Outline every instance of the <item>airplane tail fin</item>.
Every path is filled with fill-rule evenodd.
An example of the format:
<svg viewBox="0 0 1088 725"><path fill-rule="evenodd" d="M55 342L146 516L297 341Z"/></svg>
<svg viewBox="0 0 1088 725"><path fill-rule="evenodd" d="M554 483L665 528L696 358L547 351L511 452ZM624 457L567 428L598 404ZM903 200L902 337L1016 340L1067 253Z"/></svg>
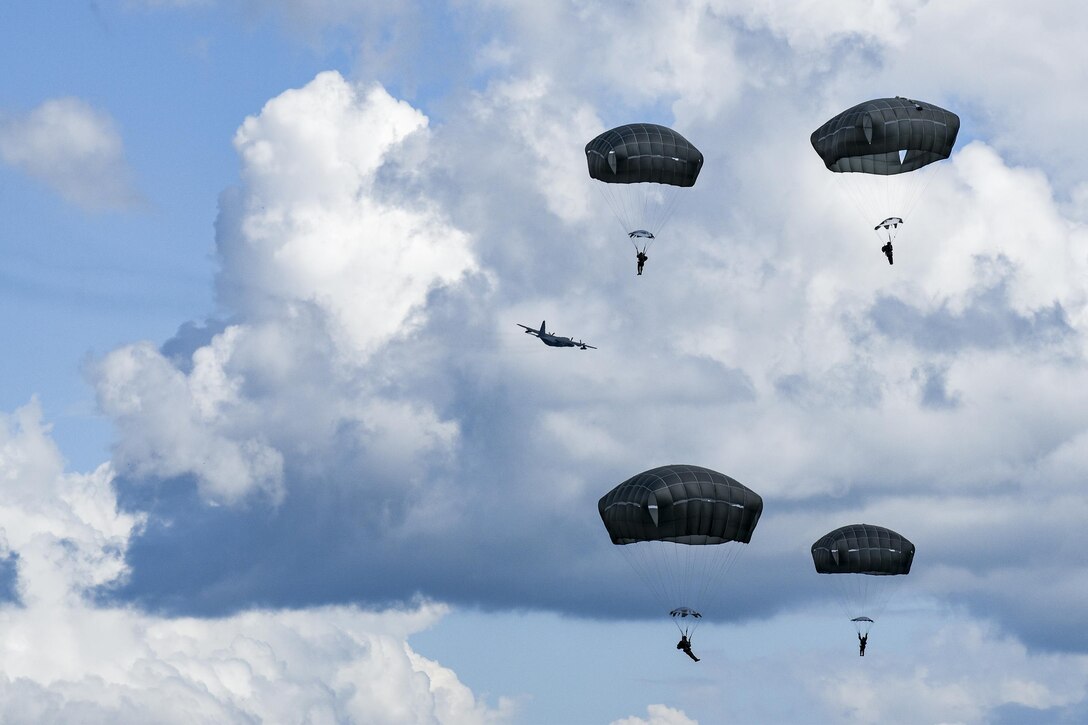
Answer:
<svg viewBox="0 0 1088 725"><path fill-rule="evenodd" d="M545 326L547 322L542 320L542 322L539 330L539 334L544 335L542 334L546 334Z"/></svg>

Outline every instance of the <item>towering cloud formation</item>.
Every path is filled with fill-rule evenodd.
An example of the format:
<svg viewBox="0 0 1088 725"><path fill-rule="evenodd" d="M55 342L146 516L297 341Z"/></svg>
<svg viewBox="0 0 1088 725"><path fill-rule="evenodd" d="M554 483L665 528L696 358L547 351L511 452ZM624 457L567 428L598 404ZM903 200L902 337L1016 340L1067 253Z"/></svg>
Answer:
<svg viewBox="0 0 1088 725"><path fill-rule="evenodd" d="M218 227L218 249L224 264L218 287L227 308L255 320L290 317L300 305L315 305L337 351L356 365L395 334L410 332L422 318L410 318L432 288L451 284L475 267L465 234L452 227L426 199L412 198L387 181L389 176L405 178L420 174L427 118L378 86L356 89L335 72L323 72L302 89L287 91L267 104L259 116L247 118L234 139L242 162L243 188L224 197ZM415 135L416 147L407 143Z"/></svg>
<svg viewBox="0 0 1088 725"><path fill-rule="evenodd" d="M377 86L357 89L335 72L325 72L303 88L284 92L241 126L234 141L242 161L243 185L222 195L216 248L223 263L218 284L222 304L236 322L173 354L170 359L146 344L129 345L108 355L97 368L97 386L102 408L115 418L122 432L117 447L117 464L136 475L169 478L191 473L209 499L234 503L257 491L278 502L284 493L284 455L302 451L330 456L340 436L348 435L350 446L369 450L379 465L411 469L415 460L448 450L457 440L457 425L441 419L428 401L382 391L390 382L388 369L367 367L374 354L392 340L406 338L427 319L427 296L477 269L465 234L449 224L432 202L403 190L421 173L427 146L426 117Z"/></svg>

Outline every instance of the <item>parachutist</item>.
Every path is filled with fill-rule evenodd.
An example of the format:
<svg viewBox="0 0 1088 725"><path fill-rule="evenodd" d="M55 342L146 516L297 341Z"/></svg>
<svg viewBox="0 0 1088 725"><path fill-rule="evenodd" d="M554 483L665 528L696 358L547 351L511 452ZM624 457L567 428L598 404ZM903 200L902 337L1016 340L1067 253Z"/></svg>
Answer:
<svg viewBox="0 0 1088 725"><path fill-rule="evenodd" d="M904 223L902 215L910 215L912 207L927 185L934 164L950 157L960 129L960 118L955 113L926 102L897 97L871 99L845 110L828 120L810 135L810 142L828 170L852 179L841 184L857 204L867 222L871 224L877 213L895 211L901 215L886 218L874 227L881 241L891 241ZM893 262L889 245L887 252L889 264Z"/></svg>
<svg viewBox="0 0 1088 725"><path fill-rule="evenodd" d="M676 646L676 648L681 650L697 663L700 659L693 654L690 641L686 635L682 635L680 642Z"/></svg>
<svg viewBox="0 0 1088 725"><path fill-rule="evenodd" d="M763 510L763 500L758 494L729 476L703 467L687 464L671 464L641 472L622 482L598 500L598 511L613 545L624 546L635 570L660 598L703 608L703 598L713 606L709 593L718 591L731 562L750 541ZM692 606L679 606L668 612L673 624L683 637L679 649L683 650L685 642L702 619L714 617ZM677 562L678 555L685 563Z"/></svg>
<svg viewBox="0 0 1088 725"><path fill-rule="evenodd" d="M650 123L634 123L622 125L601 133L586 144L585 149L588 175L597 182L600 193L639 252L638 244L644 245L653 240L671 215L677 200L684 197L679 190L694 186L704 162L703 154L689 141L673 129ZM638 274L642 274L643 258L640 262Z"/></svg>
<svg viewBox="0 0 1088 725"><path fill-rule="evenodd" d="M641 276L643 272L643 268L645 263L648 259L648 254L647 256L644 249L637 252L636 256L637 262L637 275Z"/></svg>
<svg viewBox="0 0 1088 725"><path fill-rule="evenodd" d="M879 616L890 596L892 583L910 573L915 551L914 544L897 532L879 526L861 523L844 526L829 532L812 544L811 551L816 573L833 575L842 586L840 600L846 610L854 612L865 612ZM850 618L859 640L859 655L864 656L869 632L875 621L870 616L860 615Z"/></svg>
<svg viewBox="0 0 1088 725"><path fill-rule="evenodd" d="M893 249L892 244L889 240L886 244L881 247L881 250L886 256L890 265L893 264Z"/></svg>

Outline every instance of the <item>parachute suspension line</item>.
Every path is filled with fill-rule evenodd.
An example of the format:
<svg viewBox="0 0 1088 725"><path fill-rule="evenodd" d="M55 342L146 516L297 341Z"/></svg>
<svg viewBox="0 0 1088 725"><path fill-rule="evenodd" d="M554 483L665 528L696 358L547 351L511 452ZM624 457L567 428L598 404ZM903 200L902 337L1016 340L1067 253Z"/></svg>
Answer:
<svg viewBox="0 0 1088 725"><path fill-rule="evenodd" d="M835 174L839 186L857 209L864 222L872 227L886 219L897 217L905 221L909 218L926 192L939 168L940 163L932 163L910 172L886 176L867 174L859 172L846 172ZM894 241L899 229L893 228L878 228L874 230L881 241Z"/></svg>
<svg viewBox="0 0 1088 725"><path fill-rule="evenodd" d="M874 226L885 219L894 216L900 216L894 205L887 191L884 177L878 177L857 173L846 174L849 180L849 187L855 195L855 202L859 209L866 224Z"/></svg>
<svg viewBox="0 0 1088 725"><path fill-rule="evenodd" d="M739 556L745 545L737 543L733 543L726 545L718 545L727 547L727 551L717 559L716 564L703 580L703 584L699 594L699 598L708 602L720 603L722 595L715 596L711 587L717 589L724 582L725 576L732 568Z"/></svg>
<svg viewBox="0 0 1088 725"><path fill-rule="evenodd" d="M688 607L704 615L714 616L720 612L724 594L721 586L727 572L731 569L743 546L736 542L713 545L691 545L659 541L647 541L619 546L628 561L665 613L681 607ZM701 620L692 616L685 626L677 623L682 632L692 633Z"/></svg>
<svg viewBox="0 0 1088 725"><path fill-rule="evenodd" d="M898 586L900 577L888 575L846 574L830 574L830 578L834 581L837 599L845 619L853 620L858 617L867 617L873 620L880 620L895 590ZM871 623L853 622L859 630L864 627L865 631L859 631L859 635L866 633Z"/></svg>
<svg viewBox="0 0 1088 725"><path fill-rule="evenodd" d="M632 184L627 186L636 187L642 186L646 188L641 189L637 200L639 203L638 216L631 220L632 225L646 225L637 227L655 234L655 230L650 227L652 221L649 216L651 205L651 198L653 190L650 184Z"/></svg>
<svg viewBox="0 0 1088 725"><path fill-rule="evenodd" d="M631 218L630 212L627 208L627 198L616 185L606 184L597 184L599 190L624 233L628 233L633 230L628 228L627 220Z"/></svg>
<svg viewBox="0 0 1088 725"><path fill-rule="evenodd" d="M637 251L645 251L650 247L661 230L671 219L679 205L680 195L680 187L652 182L641 182L628 184L616 184L600 183L596 184L603 198L625 234L641 230L652 233L652 238L642 238L641 247L637 237L630 240Z"/></svg>
<svg viewBox="0 0 1088 725"><path fill-rule="evenodd" d="M625 558L652 594L655 600L664 607L667 607L669 598L666 584L655 575L651 554L648 550L649 545L654 542L639 542L623 545L619 547Z"/></svg>
<svg viewBox="0 0 1088 725"><path fill-rule="evenodd" d="M916 170L910 174L916 177L907 197L905 201L903 214L899 215L905 220L912 214L918 203L925 194L929 186L938 172L942 164L938 163L933 163Z"/></svg>
<svg viewBox="0 0 1088 725"><path fill-rule="evenodd" d="M605 201L617 222L625 234L632 230L627 228L626 220L629 216L626 211L625 206L625 200L617 190L613 188L616 185L597 183L596 185L602 197Z"/></svg>
<svg viewBox="0 0 1088 725"><path fill-rule="evenodd" d="M871 201L868 197L866 186L870 186L871 182L858 178L861 174L849 173L838 174L842 179L839 186L847 197L854 205L864 223L875 224L885 217L878 219L873 219L874 214L873 209L867 207Z"/></svg>
<svg viewBox="0 0 1088 725"><path fill-rule="evenodd" d="M659 234L671 220L679 205L680 196L679 191L679 187L668 186L664 186L661 191L664 197L659 213L655 219L653 229L655 234Z"/></svg>
<svg viewBox="0 0 1088 725"><path fill-rule="evenodd" d="M637 571L660 606L667 611L669 604L669 585L661 575L660 566L655 566L653 553L651 549L654 542L639 542L624 545L620 547L628 560Z"/></svg>
<svg viewBox="0 0 1088 725"><path fill-rule="evenodd" d="M691 550L697 548L689 545L666 542L661 542L670 556L668 570L672 584L670 588L674 600L668 604L670 608L683 606L691 608L701 613L702 602L693 599L690 589L692 581L698 574L694 560L695 556ZM688 634L687 629L681 629L682 634ZM694 626L689 624L689 629Z"/></svg>

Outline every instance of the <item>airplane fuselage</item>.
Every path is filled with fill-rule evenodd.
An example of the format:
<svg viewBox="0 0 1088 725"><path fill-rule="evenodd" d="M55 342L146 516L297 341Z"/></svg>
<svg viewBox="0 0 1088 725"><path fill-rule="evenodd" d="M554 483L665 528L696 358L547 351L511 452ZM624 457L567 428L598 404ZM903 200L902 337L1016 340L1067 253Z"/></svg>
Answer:
<svg viewBox="0 0 1088 725"><path fill-rule="evenodd" d="M560 337L549 335L542 335L538 337L546 345L556 347L578 347L579 345L567 337Z"/></svg>
<svg viewBox="0 0 1088 725"><path fill-rule="evenodd" d="M522 327L526 333L534 336L541 340L545 345L553 347L574 347L584 350L596 348L581 341L574 341L571 337L559 336L546 332L546 323L542 321L539 330L517 323L519 327Z"/></svg>

